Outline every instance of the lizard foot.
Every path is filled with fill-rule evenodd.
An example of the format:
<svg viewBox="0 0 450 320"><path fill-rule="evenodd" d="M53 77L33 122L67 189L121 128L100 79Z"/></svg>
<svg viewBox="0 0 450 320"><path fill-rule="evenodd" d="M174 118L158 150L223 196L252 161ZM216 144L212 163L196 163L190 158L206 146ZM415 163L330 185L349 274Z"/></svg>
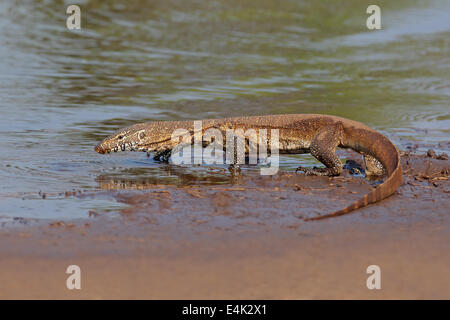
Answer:
<svg viewBox="0 0 450 320"><path fill-rule="evenodd" d="M353 160L347 160L345 165L343 167L344 169L349 170L350 174L355 175L365 175L365 171L363 167L357 162Z"/></svg>
<svg viewBox="0 0 450 320"><path fill-rule="evenodd" d="M240 166L236 164L230 164L228 168L228 169L232 175L239 174L240 174L241 170Z"/></svg>
<svg viewBox="0 0 450 320"><path fill-rule="evenodd" d="M308 168L300 166L296 169L296 173L297 171L301 171L305 172L305 175L310 176L335 176L339 175L339 172L337 172L332 168L318 168L316 167L312 168Z"/></svg>
<svg viewBox="0 0 450 320"><path fill-rule="evenodd" d="M157 151L154 156L154 158L156 161L160 161L166 163L168 163L171 155L172 150L171 149L167 149L165 150Z"/></svg>

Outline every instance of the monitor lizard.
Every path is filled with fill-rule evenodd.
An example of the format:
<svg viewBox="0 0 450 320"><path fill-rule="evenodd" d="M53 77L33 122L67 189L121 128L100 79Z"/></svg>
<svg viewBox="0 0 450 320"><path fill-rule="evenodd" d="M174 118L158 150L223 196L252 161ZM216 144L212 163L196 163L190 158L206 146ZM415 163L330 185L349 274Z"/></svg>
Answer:
<svg viewBox="0 0 450 320"><path fill-rule="evenodd" d="M332 213L311 218L304 220L316 220L333 217L340 216L379 201L392 195L402 182L402 172L399 153L396 147L388 138L367 126L359 122L336 116L317 114L286 114L284 115L275 115L253 116L202 120L202 135L208 128L216 128L224 134L229 129L279 129L279 153L309 153L319 161L324 164L326 168L308 168L300 167L296 170L304 171L306 175L335 176L342 174L343 167L339 158L335 153L336 147L349 148L363 154L365 163L367 175L387 175L387 179L357 201L342 209ZM194 120L188 121L158 121L136 124L119 130L102 141L95 147L95 151L101 154L122 151L134 151L155 152L155 159L169 159L171 150L179 143L172 139L172 134L176 129L183 128L194 134Z"/></svg>

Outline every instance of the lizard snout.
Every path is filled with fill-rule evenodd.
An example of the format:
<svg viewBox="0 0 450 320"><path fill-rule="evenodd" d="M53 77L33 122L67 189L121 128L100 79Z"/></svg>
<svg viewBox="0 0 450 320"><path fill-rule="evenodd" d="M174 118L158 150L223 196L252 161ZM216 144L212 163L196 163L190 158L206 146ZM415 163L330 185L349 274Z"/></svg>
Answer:
<svg viewBox="0 0 450 320"><path fill-rule="evenodd" d="M102 145L102 143L99 143L95 148L94 150L98 153L103 154L107 153L106 152L105 148Z"/></svg>

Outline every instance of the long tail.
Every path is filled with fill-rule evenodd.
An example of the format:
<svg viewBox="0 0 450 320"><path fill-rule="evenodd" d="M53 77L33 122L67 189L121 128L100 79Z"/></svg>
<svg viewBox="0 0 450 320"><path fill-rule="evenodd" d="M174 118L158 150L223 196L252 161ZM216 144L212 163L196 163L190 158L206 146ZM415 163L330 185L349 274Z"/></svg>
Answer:
<svg viewBox="0 0 450 320"><path fill-rule="evenodd" d="M387 138L383 135L373 130L364 128L344 127L344 140L343 147L349 147L357 151L361 151L371 155L381 162L386 170L388 177L386 181L379 185L373 190L354 203L342 209L326 215L305 219L306 221L318 220L340 216L379 201L392 195L400 185L402 180L402 172L400 160L400 155L394 144Z"/></svg>

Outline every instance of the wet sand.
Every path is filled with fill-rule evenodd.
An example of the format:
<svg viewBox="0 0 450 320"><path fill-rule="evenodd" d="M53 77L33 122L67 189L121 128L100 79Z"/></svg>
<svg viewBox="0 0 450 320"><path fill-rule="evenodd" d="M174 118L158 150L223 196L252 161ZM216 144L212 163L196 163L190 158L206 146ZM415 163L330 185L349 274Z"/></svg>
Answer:
<svg viewBox="0 0 450 320"><path fill-rule="evenodd" d="M366 180L349 174L337 178L309 177L291 172L281 172L273 177L241 175L230 183L191 186L161 185L143 182L100 179L99 183L105 191L67 193L68 198L109 197L128 205L117 215L102 214L92 211L89 219L70 221L37 221L21 219L4 223L0 231L0 298L66 298L235 299L286 299L323 298L327 299L382 298L433 299L450 298L450 256L449 181L450 162L430 156L404 153L402 159L404 174L403 183L395 195L379 203L338 218L306 223L303 219L342 208L372 188ZM72 264L80 265L82 274L82 290L66 289L66 267ZM381 290L368 290L366 286L366 267L374 264L381 267Z"/></svg>

